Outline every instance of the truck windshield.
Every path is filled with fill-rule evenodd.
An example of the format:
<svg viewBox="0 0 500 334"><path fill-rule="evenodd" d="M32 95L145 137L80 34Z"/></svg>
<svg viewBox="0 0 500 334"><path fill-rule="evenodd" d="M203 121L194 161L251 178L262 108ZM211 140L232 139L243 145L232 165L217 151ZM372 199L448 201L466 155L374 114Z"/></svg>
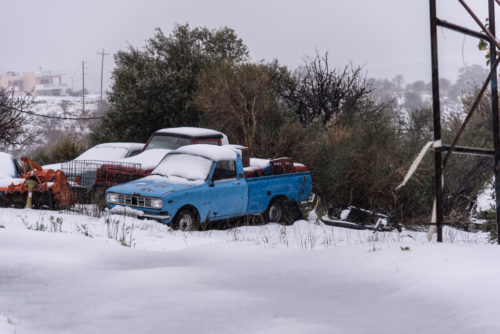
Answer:
<svg viewBox="0 0 500 334"><path fill-rule="evenodd" d="M209 175L213 161L206 158L194 155L181 153L179 154L168 154L156 168L152 172L153 176L154 174L172 178L179 178L191 181L205 181Z"/></svg>
<svg viewBox="0 0 500 334"><path fill-rule="evenodd" d="M191 139L187 138L173 136L165 135L154 135L151 139L147 145L144 150L155 149L165 149L174 150L182 146L191 144Z"/></svg>

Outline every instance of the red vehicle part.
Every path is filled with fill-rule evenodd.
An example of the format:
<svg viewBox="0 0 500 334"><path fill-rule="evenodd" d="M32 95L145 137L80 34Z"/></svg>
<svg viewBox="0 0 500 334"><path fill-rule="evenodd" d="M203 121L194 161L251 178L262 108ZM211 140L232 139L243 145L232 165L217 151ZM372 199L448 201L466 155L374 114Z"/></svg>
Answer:
<svg viewBox="0 0 500 334"><path fill-rule="evenodd" d="M97 170L96 174L95 185L102 187L109 187L118 184L124 183L144 177L148 175L152 172L152 169L144 170L137 169L123 166L106 164L102 166Z"/></svg>
<svg viewBox="0 0 500 334"><path fill-rule="evenodd" d="M308 171L307 166L306 166L302 164L296 163L294 163L294 170L296 173L301 172L306 172Z"/></svg>
<svg viewBox="0 0 500 334"><path fill-rule="evenodd" d="M28 187L25 180L34 180L38 183L33 189L33 203L34 207L47 207L51 209L59 208L67 206L73 203L73 197L69 183L67 182L66 175L60 170L55 171L51 169L44 169L38 164L26 157L21 158L24 164L22 177L24 181L16 184L12 183L8 186L4 188L0 188L0 192L4 194L2 197L2 204L7 205L12 205L17 207L25 205L28 192ZM27 170L28 165L32 171Z"/></svg>
<svg viewBox="0 0 500 334"><path fill-rule="evenodd" d="M273 175L285 174L294 173L295 171L294 164L292 159L287 157L281 157L283 158L278 158L270 161L273 171Z"/></svg>

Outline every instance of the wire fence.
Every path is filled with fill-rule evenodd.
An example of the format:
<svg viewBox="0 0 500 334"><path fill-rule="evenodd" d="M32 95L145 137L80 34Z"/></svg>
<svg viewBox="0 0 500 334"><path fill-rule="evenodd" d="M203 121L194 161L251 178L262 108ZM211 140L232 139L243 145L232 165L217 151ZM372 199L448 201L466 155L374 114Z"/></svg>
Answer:
<svg viewBox="0 0 500 334"><path fill-rule="evenodd" d="M145 176L141 168L141 164L95 160L73 160L61 164L61 169L64 173L70 186L72 199L72 204L67 207L65 211L77 212L94 216L100 216L105 206L105 199L104 197L106 189L114 185L128 182Z"/></svg>

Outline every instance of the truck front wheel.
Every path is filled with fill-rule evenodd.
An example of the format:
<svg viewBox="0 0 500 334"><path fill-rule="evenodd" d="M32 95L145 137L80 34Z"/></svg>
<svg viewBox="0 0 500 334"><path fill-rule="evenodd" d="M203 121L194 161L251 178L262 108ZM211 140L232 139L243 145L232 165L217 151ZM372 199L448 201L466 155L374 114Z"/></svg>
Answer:
<svg viewBox="0 0 500 334"><path fill-rule="evenodd" d="M182 231L192 231L196 229L198 225L198 222L196 216L189 210L183 210L178 213L178 214L176 218L172 227L174 229L178 229Z"/></svg>

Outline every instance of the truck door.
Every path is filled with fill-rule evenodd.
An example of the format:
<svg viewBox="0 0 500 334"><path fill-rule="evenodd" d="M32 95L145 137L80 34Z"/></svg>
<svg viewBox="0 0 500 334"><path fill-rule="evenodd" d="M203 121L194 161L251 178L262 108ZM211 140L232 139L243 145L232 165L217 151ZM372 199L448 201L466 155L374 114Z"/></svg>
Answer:
<svg viewBox="0 0 500 334"><path fill-rule="evenodd" d="M212 176L212 182L209 188L210 208L210 219L214 220L226 218L236 217L242 215L245 194L245 187L236 176L236 168L235 161L217 161L214 172Z"/></svg>

